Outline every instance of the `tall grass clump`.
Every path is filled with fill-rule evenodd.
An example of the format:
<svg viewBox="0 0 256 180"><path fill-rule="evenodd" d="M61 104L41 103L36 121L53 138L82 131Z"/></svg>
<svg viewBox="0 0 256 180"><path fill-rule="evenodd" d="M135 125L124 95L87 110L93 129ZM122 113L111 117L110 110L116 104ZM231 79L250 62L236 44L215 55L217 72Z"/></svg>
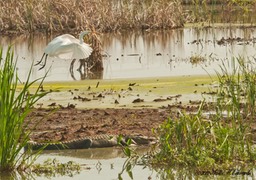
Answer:
<svg viewBox="0 0 256 180"><path fill-rule="evenodd" d="M218 79L218 86L215 97L216 101L215 112L210 114L207 112L203 112L203 107L206 102L202 103L197 113L192 113L180 112L179 116L170 118L159 127L156 132L159 137L158 149L149 161L156 167L172 167L191 168L195 173L204 174L241 174L251 172L253 166L256 159L256 154L255 147L253 147L256 137L253 133L254 130L250 124L255 123L256 77L255 64L242 58L234 58L229 65L222 63L220 72L216 72Z"/></svg>
<svg viewBox="0 0 256 180"><path fill-rule="evenodd" d="M233 58L231 62L226 65L222 64L221 68L221 72L217 72L217 75L219 83L219 87L217 93L217 106L216 110L217 114L228 113L228 117L232 117L234 121L242 120L243 121L251 121L255 120L255 113L256 109L255 105L256 99L256 79L255 62L248 60L238 57L240 58ZM245 122L240 122L243 123Z"/></svg>
<svg viewBox="0 0 256 180"><path fill-rule="evenodd" d="M193 172L199 174L232 174L232 172L238 172L244 168L250 167L256 159L256 154L252 148L250 138L247 133L249 133L246 128L246 126L241 126L242 130L224 123L215 117L211 119L206 119L200 111L195 115L182 113L180 118L169 118L166 122L162 124L158 131L159 139L159 151L151 157L153 157L150 162L157 168L162 167L169 169L168 167L183 168L188 168Z"/></svg>
<svg viewBox="0 0 256 180"><path fill-rule="evenodd" d="M254 0L187 0L185 4L189 4L186 8L190 10L187 16L186 15L187 22L191 22L195 23L198 22L219 23L255 23L255 17L253 12L255 11L256 5L256 1Z"/></svg>
<svg viewBox="0 0 256 180"><path fill-rule="evenodd" d="M31 156L28 151L24 151L23 148L26 146L29 139L30 132L26 131L25 130L28 124L24 123L26 117L35 103L45 95L48 93L46 92L39 92L39 88L42 84L45 77L39 80L40 79L30 82L31 68L28 76L26 80L22 85L22 88L18 90L18 86L20 83L16 70L16 62L14 59L14 54L10 46L6 52L6 56L3 55L3 50L1 47L0 54L0 172L6 171L10 172L16 169L21 170L29 166L29 161L28 161ZM29 91L29 88L37 82L39 81L38 87L32 95Z"/></svg>
<svg viewBox="0 0 256 180"><path fill-rule="evenodd" d="M100 32L136 29L158 29L182 27L184 22L180 0L135 0L131 1L125 0L81 0L77 1L57 0L52 1L38 0L2 0L0 3L0 32L32 32L36 31L51 32L75 32L87 29L91 26L95 27L96 30Z"/></svg>

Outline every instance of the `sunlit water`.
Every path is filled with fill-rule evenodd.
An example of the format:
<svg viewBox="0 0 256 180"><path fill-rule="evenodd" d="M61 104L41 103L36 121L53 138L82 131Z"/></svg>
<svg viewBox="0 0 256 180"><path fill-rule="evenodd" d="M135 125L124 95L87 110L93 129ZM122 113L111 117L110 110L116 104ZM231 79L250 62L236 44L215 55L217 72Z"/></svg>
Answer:
<svg viewBox="0 0 256 180"><path fill-rule="evenodd" d="M196 75L203 75L215 73L222 61L228 62L231 58L240 56L248 58L254 57L256 53L255 45L256 41L256 35L255 28L227 28L191 28L177 29L165 31L135 32L129 32L118 34L103 34L101 38L104 52L101 52L109 56L103 58L104 70L98 78L103 79L132 78L158 77L171 76ZM11 37L1 37L0 44L6 49L9 44L13 44L15 50L15 54L18 59L18 70L20 78L24 80L27 75L32 62L36 62L41 59L45 47L50 40L56 36L48 37L42 35ZM62 60L64 59L49 58L45 69L38 71L39 66L33 67L32 74L32 78L42 77L50 67L50 70L46 81L64 81L84 79L78 71L75 71L74 78L72 78L69 71L70 59ZM222 38L226 39L231 38L242 38L241 42L236 40L230 43L219 45L217 42ZM189 59L196 56L205 58L207 61L197 64L192 64ZM80 64L76 63L75 68L76 70Z"/></svg>
<svg viewBox="0 0 256 180"><path fill-rule="evenodd" d="M122 150L119 148L99 148L97 149L88 149L74 150L52 151L45 151L39 158L35 163L43 163L46 159L50 158L51 160L55 159L61 163L65 163L69 161L73 161L81 165L81 169L80 173L73 172L73 174L60 175L56 174L54 176L48 177L44 175L38 176L34 175L27 179L31 179L33 178L39 180L51 179L56 180L66 180L73 179L78 180L82 179L105 180L117 180L120 176L123 180L132 179L129 175L125 169L123 169L125 161L128 159L124 157ZM131 170L133 179L138 180L146 180L150 179L154 180L171 179L192 179L209 180L216 179L214 180L225 179L246 179L251 180L255 179L256 172L253 169L252 175L231 175L227 176L209 175L193 175L188 172L179 172L171 168L176 168L174 167L170 167L170 171L166 171L158 172L142 165L135 165L137 166L132 166ZM143 148L139 148L135 151L140 154L144 152L145 153L147 149Z"/></svg>
<svg viewBox="0 0 256 180"><path fill-rule="evenodd" d="M73 175L68 174L63 176L57 175L50 178L56 180L79 179L97 179L102 180L100 179L113 180L118 179L118 174L124 179L131 179L126 171L122 172L124 163L126 159L123 154L121 149L117 148L101 148L97 149L89 149L75 150L53 151L46 151L36 162L42 163L48 158L52 159L56 159L61 162L65 163L69 161L73 161L82 165L82 170L78 175L75 171ZM132 170L132 175L134 179L146 179L150 178L157 179L157 173L149 168L144 168L144 166L135 166ZM40 177L35 176L34 178L39 179L46 179L45 175Z"/></svg>

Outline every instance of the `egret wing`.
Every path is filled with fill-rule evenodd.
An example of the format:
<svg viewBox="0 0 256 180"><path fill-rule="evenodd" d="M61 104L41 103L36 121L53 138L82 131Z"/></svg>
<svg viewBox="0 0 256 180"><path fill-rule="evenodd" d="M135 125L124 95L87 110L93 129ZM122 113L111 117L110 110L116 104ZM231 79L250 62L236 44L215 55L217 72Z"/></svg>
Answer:
<svg viewBox="0 0 256 180"><path fill-rule="evenodd" d="M49 55L51 57L57 57L63 59L83 59L89 57L92 52L92 49L88 44L84 43L80 43L80 41L73 36L68 34L64 34L55 38L49 43L45 49L45 53Z"/></svg>
<svg viewBox="0 0 256 180"><path fill-rule="evenodd" d="M89 45L85 43L81 43L83 44L77 43L79 44L75 44L74 47L72 59L83 59L88 58L91 54L93 50L90 46L91 45Z"/></svg>
<svg viewBox="0 0 256 180"><path fill-rule="evenodd" d="M44 52L50 56L53 57L62 55L66 53L71 53L73 50L73 46L71 45L75 42L80 42L73 36L68 34L64 34L64 35L59 36L53 39L46 47Z"/></svg>

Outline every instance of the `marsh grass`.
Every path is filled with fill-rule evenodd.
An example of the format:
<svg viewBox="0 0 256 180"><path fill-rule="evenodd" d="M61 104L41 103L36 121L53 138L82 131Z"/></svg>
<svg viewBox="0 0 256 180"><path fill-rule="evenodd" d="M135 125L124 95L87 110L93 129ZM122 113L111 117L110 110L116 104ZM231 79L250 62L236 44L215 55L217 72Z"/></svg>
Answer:
<svg viewBox="0 0 256 180"><path fill-rule="evenodd" d="M221 66L221 71L219 74L217 71L217 75L219 83L219 87L217 97L218 107L216 111L219 115L225 111L231 113L232 117L236 120L248 120L252 121L255 119L255 115L256 87L256 79L255 62L248 59L246 60L242 58L233 58L230 64Z"/></svg>
<svg viewBox="0 0 256 180"><path fill-rule="evenodd" d="M194 23L201 22L207 23L204 25L211 25L211 23L242 23L240 24L249 23L256 23L253 19L256 6L256 1L254 0L200 0L190 0L192 1L187 1L187 3L189 7L190 13L185 13L186 18L186 22L190 22Z"/></svg>
<svg viewBox="0 0 256 180"><path fill-rule="evenodd" d="M180 119L169 119L160 127L159 136L160 151L154 156L152 163L157 166L189 168L193 171L199 174L232 174L232 172L242 167L246 164L248 165L253 163L255 159L255 152L252 151L250 138L247 135L249 132L246 125L241 124L237 126L230 126L229 123L225 124L219 119L215 117L210 119L206 119L202 117L200 111L194 115L182 113Z"/></svg>
<svg viewBox="0 0 256 180"><path fill-rule="evenodd" d="M55 177L58 175L63 176L67 176L72 177L75 175L80 173L81 169L81 165L73 161L69 161L65 163L62 163L60 162L56 159L47 159L41 164L35 164L34 163L32 172L37 176L44 176L50 179L50 178Z"/></svg>
<svg viewBox="0 0 256 180"><path fill-rule="evenodd" d="M95 27L90 27L90 31L91 31L90 35L86 36L86 38L89 38L84 41L90 44L92 46L93 50L92 54L89 57L88 68L93 72L101 72L103 69L102 52L103 52L102 45L100 39L100 34L98 34L94 28Z"/></svg>
<svg viewBox="0 0 256 180"><path fill-rule="evenodd" d="M238 174L249 173L255 165L256 156L256 152L253 146L255 136L253 133L252 123L255 123L255 89L255 82L256 78L255 65L254 61L246 60L240 57L238 58L233 58L229 64L222 63L220 72L216 72L219 85L214 96L216 100L215 112L205 117L203 109L205 102L203 102L196 113L179 112L179 116L167 119L155 132L159 138L159 142L157 150L152 155L148 162L157 168L162 167L168 171L169 167L189 168L195 174Z"/></svg>
<svg viewBox="0 0 256 180"><path fill-rule="evenodd" d="M0 171L12 171L16 169L23 170L29 166L30 166L33 161L32 154L29 153L29 151L25 151L22 149L26 146L29 139L30 132L26 131L25 130L28 125L29 124L24 121L26 117L35 103L40 99L48 93L39 91L45 77L34 81L30 82L31 68L28 76L22 87L18 93L17 91L17 87L20 82L16 70L16 62L14 59L14 54L10 46L6 52L6 56L3 55L3 49L0 50ZM38 87L32 95L29 91L29 88L37 82L39 82Z"/></svg>
<svg viewBox="0 0 256 180"><path fill-rule="evenodd" d="M37 0L2 0L0 3L0 32L5 33L19 33L40 31L43 32L75 32L87 29L93 27L100 32L106 32L123 30L146 29L165 29L183 27L184 23L195 23L199 22L210 23L218 23L220 19L216 19L217 15L221 18L222 23L235 23L239 22L244 23L249 22L253 23L255 18L254 13L256 6L256 0L186 0L134 0L130 1L126 0L85 0L75 1L57 0L53 1ZM186 6L184 2L188 2L190 4Z"/></svg>
<svg viewBox="0 0 256 180"><path fill-rule="evenodd" d="M57 0L53 1L37 0L4 0L0 2L0 31L3 32L18 32L28 32L41 31L47 32L64 31L64 32L71 31L80 31L86 29L90 26L94 26L96 30L101 32L112 31L123 29L157 29L177 27L183 26L183 20L181 15L182 11L179 0L160 0L156 1L152 0L135 0L131 1L123 0L122 1L116 0L112 0L108 1L104 0L85 0L75 1Z"/></svg>
<svg viewBox="0 0 256 180"><path fill-rule="evenodd" d="M193 55L189 58L190 63L193 65L201 64L205 62L206 62L207 59L205 58L207 57L197 54Z"/></svg>

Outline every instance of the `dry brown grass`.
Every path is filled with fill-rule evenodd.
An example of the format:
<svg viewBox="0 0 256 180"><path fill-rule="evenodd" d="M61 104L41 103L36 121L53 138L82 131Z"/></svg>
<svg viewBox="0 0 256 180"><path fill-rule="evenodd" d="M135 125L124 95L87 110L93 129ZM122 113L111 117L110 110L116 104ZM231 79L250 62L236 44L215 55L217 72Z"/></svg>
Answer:
<svg viewBox="0 0 256 180"><path fill-rule="evenodd" d="M191 23L198 22L221 23L250 23L252 24L256 22L255 19L256 4L256 0L182 0L188 4L189 4L189 13L184 14L187 23L188 22L193 22Z"/></svg>
<svg viewBox="0 0 256 180"><path fill-rule="evenodd" d="M92 54L90 55L88 59L88 63L87 65L89 69L90 72L94 72L91 74L94 75L96 74L97 77L97 72L102 72L103 68L102 55L102 51L103 51L101 42L98 34L92 26L89 30L92 32L88 35L90 36L86 36L84 37L89 39L85 39L85 42L89 43L92 46L93 50ZM91 78L93 78L92 76Z"/></svg>
<svg viewBox="0 0 256 180"><path fill-rule="evenodd" d="M71 0L17 0L0 0L0 30L2 33L9 32L32 32L36 31L51 32L55 32L80 31L92 26L98 31L102 32L113 31L124 29L150 29L152 28L157 29L178 27L183 26L182 11L180 0L112 0Z"/></svg>

